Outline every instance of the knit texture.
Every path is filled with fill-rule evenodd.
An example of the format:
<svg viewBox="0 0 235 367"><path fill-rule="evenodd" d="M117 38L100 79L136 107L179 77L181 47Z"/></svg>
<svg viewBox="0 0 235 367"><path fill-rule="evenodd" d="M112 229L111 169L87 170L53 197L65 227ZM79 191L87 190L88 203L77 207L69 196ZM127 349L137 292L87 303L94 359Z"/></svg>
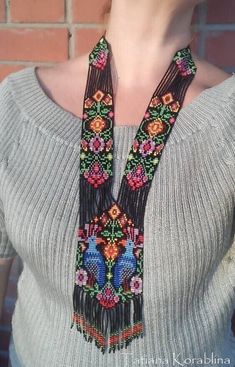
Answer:
<svg viewBox="0 0 235 367"><path fill-rule="evenodd" d="M0 84L0 257L5 258L18 254L22 259L24 266L17 285L18 295L12 319L12 330L16 353L23 367L127 366L148 365L198 365L197 359L201 358L204 366L224 366L226 358L230 358L230 366L235 366L235 340L231 331L231 319L235 304L235 242L234 238L235 218L234 192L235 182L235 74L216 86L205 90L180 111L163 153L148 196L145 216L144 297L145 337L133 341L129 348L104 355L91 343L87 343L79 332L70 328L73 309L72 300L75 258L77 243L75 234L79 221L79 158L81 127L81 119L59 106L46 95L39 82L33 66L10 74ZM138 127L125 125L114 127L114 161L113 194L116 199L128 154ZM215 358L209 363L205 358ZM222 359L215 363L217 356Z"/></svg>

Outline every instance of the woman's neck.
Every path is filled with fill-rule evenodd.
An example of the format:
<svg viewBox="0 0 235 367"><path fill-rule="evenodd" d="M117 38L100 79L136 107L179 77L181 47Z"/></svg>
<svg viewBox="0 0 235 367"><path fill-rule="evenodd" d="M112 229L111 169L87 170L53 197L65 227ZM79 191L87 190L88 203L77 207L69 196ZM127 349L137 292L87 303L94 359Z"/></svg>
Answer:
<svg viewBox="0 0 235 367"><path fill-rule="evenodd" d="M191 28L191 21L196 1L190 0L113 0L110 14L106 29L106 39L111 44L117 77L118 83L121 83L123 87L131 88L136 84L146 83L154 78L157 79L173 57L177 50L187 46L191 41L193 36Z"/></svg>

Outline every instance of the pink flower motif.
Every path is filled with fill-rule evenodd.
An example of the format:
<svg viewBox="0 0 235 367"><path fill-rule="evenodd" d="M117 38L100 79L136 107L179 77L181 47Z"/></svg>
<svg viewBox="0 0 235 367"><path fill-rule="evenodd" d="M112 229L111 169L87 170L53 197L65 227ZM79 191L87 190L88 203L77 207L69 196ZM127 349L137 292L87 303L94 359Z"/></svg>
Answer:
<svg viewBox="0 0 235 367"><path fill-rule="evenodd" d="M171 124L175 122L175 118L173 117L172 116L169 120L169 121Z"/></svg>
<svg viewBox="0 0 235 367"><path fill-rule="evenodd" d="M181 75L185 76L192 73L191 72L188 68L187 61L187 60L182 58L182 59L177 60L176 62L178 66L179 70L181 74Z"/></svg>
<svg viewBox="0 0 235 367"><path fill-rule="evenodd" d="M81 140L81 145L83 149L83 150L87 150L88 142L84 139Z"/></svg>
<svg viewBox="0 0 235 367"><path fill-rule="evenodd" d="M114 114L111 110L108 114L108 116L112 118L114 115Z"/></svg>
<svg viewBox="0 0 235 367"><path fill-rule="evenodd" d="M132 293L137 294L138 294L142 293L142 279L140 277L136 276L132 277L130 284Z"/></svg>
<svg viewBox="0 0 235 367"><path fill-rule="evenodd" d="M79 269L76 273L76 278L75 283L81 287L81 286L86 285L88 278L87 272L83 269Z"/></svg>
<svg viewBox="0 0 235 367"><path fill-rule="evenodd" d="M104 50L100 50L98 54L97 55L96 59L91 63L98 68L102 69L103 70L106 64L107 60L107 51L105 52Z"/></svg>
<svg viewBox="0 0 235 367"><path fill-rule="evenodd" d="M114 300L116 304L119 300L119 296L114 296Z"/></svg>
<svg viewBox="0 0 235 367"><path fill-rule="evenodd" d="M152 139L148 139L144 141L143 142L140 146L139 150L143 157L144 157L150 154L154 151L155 147L155 144L153 140Z"/></svg>
<svg viewBox="0 0 235 367"><path fill-rule="evenodd" d="M136 152L139 146L139 144L138 140L135 139L133 143L133 148L134 152Z"/></svg>
<svg viewBox="0 0 235 367"><path fill-rule="evenodd" d="M90 148L94 153L98 153L104 149L105 144L103 139L97 134L97 135L90 140L89 145Z"/></svg>
<svg viewBox="0 0 235 367"><path fill-rule="evenodd" d="M150 116L149 112L146 112L144 117L147 118Z"/></svg>
<svg viewBox="0 0 235 367"><path fill-rule="evenodd" d="M106 151L109 151L112 147L113 143L113 139L111 137L106 143Z"/></svg>

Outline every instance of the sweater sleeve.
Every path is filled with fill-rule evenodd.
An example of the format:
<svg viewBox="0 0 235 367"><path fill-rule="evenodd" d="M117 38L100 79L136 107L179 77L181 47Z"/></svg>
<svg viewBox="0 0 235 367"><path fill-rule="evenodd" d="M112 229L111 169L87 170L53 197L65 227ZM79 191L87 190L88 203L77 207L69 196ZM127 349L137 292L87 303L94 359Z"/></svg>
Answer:
<svg viewBox="0 0 235 367"><path fill-rule="evenodd" d="M225 164L230 168L234 182L234 189L235 187L235 81L234 79L233 89L231 94L229 97L228 102L225 106L225 110L224 113L226 116L226 123L223 130L223 149L224 155L223 153L222 160L223 158Z"/></svg>
<svg viewBox="0 0 235 367"><path fill-rule="evenodd" d="M17 253L10 240L9 239L6 229L5 224L4 212L2 202L0 199L0 258L11 258L17 255Z"/></svg>
<svg viewBox="0 0 235 367"><path fill-rule="evenodd" d="M19 124L17 123L17 119L19 122L19 113L18 108L13 99L8 86L8 79L7 77L0 82L0 258L11 258L18 254L17 253L10 240L8 236L5 223L5 219L4 208L3 203L4 201L2 197L3 194L1 176L4 163L7 163L10 154L15 146L16 137L19 133Z"/></svg>
<svg viewBox="0 0 235 367"><path fill-rule="evenodd" d="M224 123L223 127L221 127L221 134L220 145L221 143L220 155L223 165L223 173L228 179L227 181L231 188L231 192L233 196L233 201L235 204L235 80L229 94L228 98L228 102L225 104L222 112L226 119L223 119ZM233 211L233 218L231 234L231 245L223 260L224 268L229 271L231 284L234 288L235 282L235 205Z"/></svg>

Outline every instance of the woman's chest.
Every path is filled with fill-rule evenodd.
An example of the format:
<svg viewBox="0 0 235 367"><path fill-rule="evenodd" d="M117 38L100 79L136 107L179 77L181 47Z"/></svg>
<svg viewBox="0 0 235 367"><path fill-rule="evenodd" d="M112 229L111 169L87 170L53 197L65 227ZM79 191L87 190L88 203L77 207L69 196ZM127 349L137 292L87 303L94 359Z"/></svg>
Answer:
<svg viewBox="0 0 235 367"><path fill-rule="evenodd" d="M160 273L165 270L165 266L187 264L187 268L182 272L185 282L187 277L203 276L204 272L213 268L223 256L229 243L229 238L233 217L233 190L220 168L219 154L214 150L213 137L203 136L184 141L180 144L166 144L152 182L147 201L144 224L145 229L144 244L145 263L149 265L149 275L156 270ZM11 241L22 259L41 276L47 278L49 268L54 267L54 272L58 270L58 263L75 262L75 257L77 240L76 236L79 223L79 149L47 136L36 129L29 127L16 151L7 164L0 166L1 194L4 207L7 231ZM116 136L116 149L114 155L113 195L116 200L130 146L123 147L119 132ZM193 262L199 263L201 267L190 267Z"/></svg>

